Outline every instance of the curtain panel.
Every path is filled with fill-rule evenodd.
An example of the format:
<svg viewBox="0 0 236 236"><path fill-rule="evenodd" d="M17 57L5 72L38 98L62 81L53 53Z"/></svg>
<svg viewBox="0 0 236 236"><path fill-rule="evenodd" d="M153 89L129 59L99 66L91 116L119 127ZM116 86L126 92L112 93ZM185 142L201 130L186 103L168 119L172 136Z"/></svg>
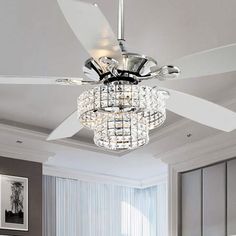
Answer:
<svg viewBox="0 0 236 236"><path fill-rule="evenodd" d="M43 235L46 236L56 236L56 210L56 179L55 177L47 176L43 176Z"/></svg>
<svg viewBox="0 0 236 236"><path fill-rule="evenodd" d="M92 183L75 180L44 176L44 212L45 216L44 231L44 236L167 236L167 186L165 182L157 186L145 189L138 189L113 185Z"/></svg>

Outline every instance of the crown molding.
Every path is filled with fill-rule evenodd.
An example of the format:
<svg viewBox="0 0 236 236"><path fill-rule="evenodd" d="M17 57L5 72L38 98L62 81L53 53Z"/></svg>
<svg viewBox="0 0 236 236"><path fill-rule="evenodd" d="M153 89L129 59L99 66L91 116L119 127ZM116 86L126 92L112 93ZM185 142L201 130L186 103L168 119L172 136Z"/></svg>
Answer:
<svg viewBox="0 0 236 236"><path fill-rule="evenodd" d="M36 162L42 163L46 162L49 158L55 155L54 153L50 152L43 151L32 149L27 148L23 147L10 146L5 144L0 143L0 156L4 156L4 157L17 159Z"/></svg>
<svg viewBox="0 0 236 236"><path fill-rule="evenodd" d="M236 131L229 133L221 132L216 135L210 136L195 142L186 144L182 146L165 153L161 155L156 156L166 163L173 165L177 168L178 166L182 170L184 165L190 168L190 163L192 163L192 168L197 168L200 166L209 164L225 159L227 159L235 155L236 155Z"/></svg>
<svg viewBox="0 0 236 236"><path fill-rule="evenodd" d="M43 164L43 174L46 175L64 178L74 179L87 182L101 183L104 184L112 184L122 186L137 188L141 188L139 181L133 180L132 180L125 178L117 177L108 175L96 174L93 173L76 170L71 169L67 168L56 167Z"/></svg>
<svg viewBox="0 0 236 236"><path fill-rule="evenodd" d="M53 176L57 177L64 178L74 179L87 182L91 182L105 184L109 184L127 187L130 187L139 189L143 189L158 185L159 184L168 182L167 181L167 174L165 173L162 174L152 178L140 181L141 180L136 180L125 178L109 175L105 175L96 173L96 174L93 173L76 170L70 169L68 168L56 167L44 164L43 167L43 173L44 175Z"/></svg>
<svg viewBox="0 0 236 236"><path fill-rule="evenodd" d="M144 189L147 188L148 188L159 185L160 184L167 183L168 178L168 174L167 173L164 173L160 174L155 177L149 178L145 180L140 181L140 188Z"/></svg>
<svg viewBox="0 0 236 236"><path fill-rule="evenodd" d="M68 139L63 139L52 141L51 140L50 143L61 145L68 147L80 149L90 151L97 152L118 157L122 156L127 151L114 151L102 149L91 143L80 141L75 139L67 138ZM45 142L49 142L49 141L46 140L48 136L48 133L47 133L26 128L23 128L19 126L6 124L6 123L0 123L0 131L5 133L12 134L23 137L41 141ZM12 123L9 121L5 121L8 123Z"/></svg>

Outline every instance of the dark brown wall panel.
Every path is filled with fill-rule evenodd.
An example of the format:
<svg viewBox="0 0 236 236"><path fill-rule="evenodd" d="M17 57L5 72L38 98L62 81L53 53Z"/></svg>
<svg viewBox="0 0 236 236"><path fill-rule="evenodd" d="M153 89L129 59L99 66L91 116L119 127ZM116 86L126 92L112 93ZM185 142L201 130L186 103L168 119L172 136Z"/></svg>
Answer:
<svg viewBox="0 0 236 236"><path fill-rule="evenodd" d="M29 223L29 232L24 232L9 230L0 230L0 234L10 235L29 236L42 236L42 164L33 162L19 160L1 157L0 158L0 174L16 176L24 177L28 178L28 190L29 198L28 196L29 208L29 217L28 215Z"/></svg>

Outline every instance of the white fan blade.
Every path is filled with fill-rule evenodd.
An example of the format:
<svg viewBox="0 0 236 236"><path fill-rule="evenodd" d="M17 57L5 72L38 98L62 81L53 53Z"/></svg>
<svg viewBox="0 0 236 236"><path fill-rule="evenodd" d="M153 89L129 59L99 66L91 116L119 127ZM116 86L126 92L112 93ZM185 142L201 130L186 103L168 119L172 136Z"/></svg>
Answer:
<svg viewBox="0 0 236 236"><path fill-rule="evenodd" d="M100 57L110 57L118 61L122 61L122 55L120 47L118 42L107 20L104 16L100 10L97 5L92 4L78 1L74 0L58 0L59 5L67 21L74 33L77 37L83 46L91 56L98 62Z"/></svg>
<svg viewBox="0 0 236 236"><path fill-rule="evenodd" d="M168 100L167 98L167 109L179 115L187 118L207 126L220 130L228 132L233 131L236 127L236 113L228 109L218 105L206 100L184 93L175 90L163 88L163 90L167 91L171 94Z"/></svg>
<svg viewBox="0 0 236 236"><path fill-rule="evenodd" d="M172 64L178 67L181 71L181 75L179 78L181 79L207 76L236 71L236 44L229 45L208 50L194 54L175 60Z"/></svg>
<svg viewBox="0 0 236 236"><path fill-rule="evenodd" d="M80 131L83 127L80 123L78 118L78 114L77 110L74 112L68 117L48 136L47 140L49 141L66 138L71 137Z"/></svg>
<svg viewBox="0 0 236 236"><path fill-rule="evenodd" d="M66 85L81 85L85 83L85 84L90 82L87 81L83 81L83 79L81 78L73 78L55 77L27 77L9 76L0 76L0 86L1 84L12 85L59 85L57 84Z"/></svg>

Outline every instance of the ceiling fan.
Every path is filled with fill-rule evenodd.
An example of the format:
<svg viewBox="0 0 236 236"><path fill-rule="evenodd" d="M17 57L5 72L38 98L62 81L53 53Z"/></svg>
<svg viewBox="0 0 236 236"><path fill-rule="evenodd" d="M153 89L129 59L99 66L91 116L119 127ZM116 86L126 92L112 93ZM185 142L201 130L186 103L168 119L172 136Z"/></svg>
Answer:
<svg viewBox="0 0 236 236"><path fill-rule="evenodd" d="M121 149L134 149L147 143L149 139L149 130L158 127L163 124L166 118L166 109L204 125L228 132L236 129L236 113L230 110L206 100L174 90L160 87L158 82L165 80L187 79L236 71L236 44L229 45L201 52L181 58L175 61L174 65L167 65L160 67L153 58L129 52L126 49L124 35L124 0L119 0L118 38L116 38L108 22L96 4L90 4L74 0L58 0L59 5L67 21L74 33L91 57L85 63L83 68L84 74L90 79L55 77L42 78L40 77L22 78L10 76L0 76L0 84L27 84L64 85L73 86L89 84L96 86L82 94L78 99L78 109L62 122L49 136L47 140L53 140L71 137L84 127L93 129L95 133L94 140L98 146L114 150ZM145 86L140 83L148 80L150 86Z"/></svg>

